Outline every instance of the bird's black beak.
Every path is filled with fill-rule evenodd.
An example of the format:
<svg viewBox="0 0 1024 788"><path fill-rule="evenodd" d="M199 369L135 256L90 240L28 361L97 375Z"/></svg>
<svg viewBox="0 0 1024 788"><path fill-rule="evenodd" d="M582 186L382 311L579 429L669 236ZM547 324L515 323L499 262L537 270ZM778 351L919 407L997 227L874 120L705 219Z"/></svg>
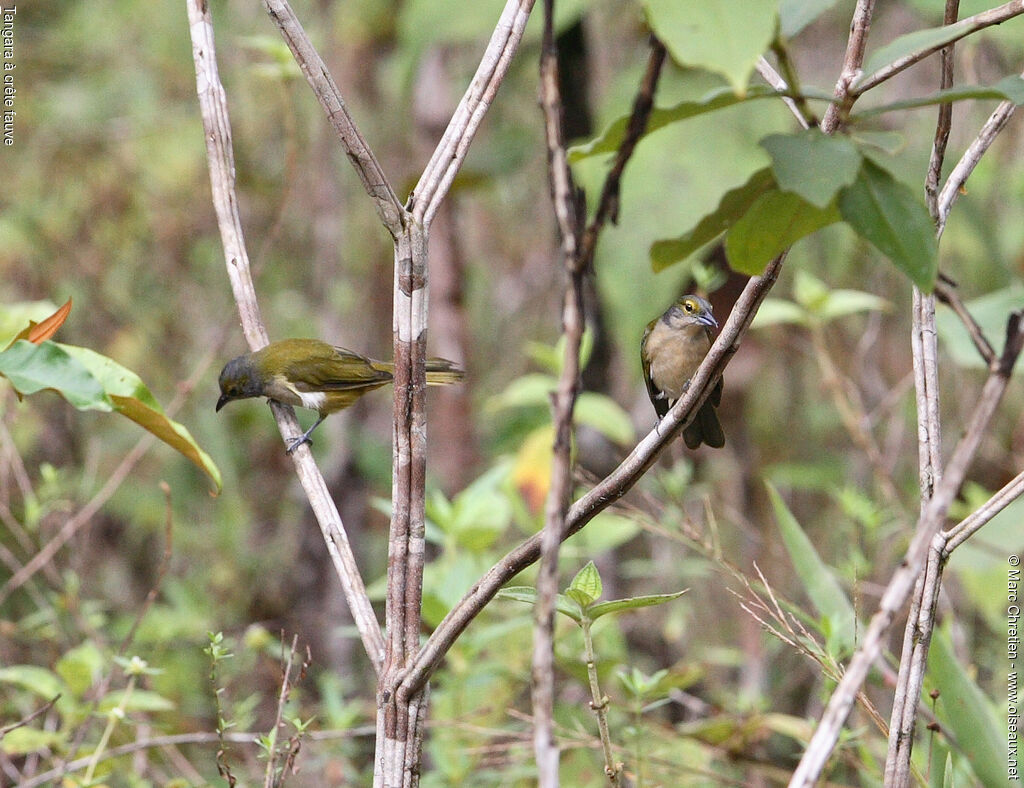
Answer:
<svg viewBox="0 0 1024 788"><path fill-rule="evenodd" d="M231 400L227 395L222 394L219 398L216 405L215 411L218 412L226 404Z"/></svg>
<svg viewBox="0 0 1024 788"><path fill-rule="evenodd" d="M698 322L709 327L717 329L718 328L718 324L716 320L710 312L705 312L697 318Z"/></svg>

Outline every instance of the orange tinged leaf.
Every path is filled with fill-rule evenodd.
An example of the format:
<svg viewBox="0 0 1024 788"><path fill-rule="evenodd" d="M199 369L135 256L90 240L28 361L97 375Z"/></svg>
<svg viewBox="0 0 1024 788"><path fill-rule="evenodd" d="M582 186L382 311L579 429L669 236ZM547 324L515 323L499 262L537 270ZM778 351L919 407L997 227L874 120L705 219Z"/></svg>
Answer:
<svg viewBox="0 0 1024 788"><path fill-rule="evenodd" d="M34 326L30 326L26 338L31 342L37 344L52 337L67 318L72 306L72 299L69 297L66 303L48 317Z"/></svg>
<svg viewBox="0 0 1024 788"><path fill-rule="evenodd" d="M42 342L51 338L66 320L72 305L72 300L70 296L66 303L45 319L39 322L30 320L28 326L18 333L7 346L10 347L19 340L24 339L38 345Z"/></svg>

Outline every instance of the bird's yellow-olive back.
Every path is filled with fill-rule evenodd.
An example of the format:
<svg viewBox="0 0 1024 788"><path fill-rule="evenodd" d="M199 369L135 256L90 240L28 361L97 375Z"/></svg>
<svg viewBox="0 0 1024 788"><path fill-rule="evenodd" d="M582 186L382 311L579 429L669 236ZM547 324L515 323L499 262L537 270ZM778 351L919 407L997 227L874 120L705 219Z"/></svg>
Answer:
<svg viewBox="0 0 1024 788"><path fill-rule="evenodd" d="M659 419L664 417L673 403L682 396L711 346L712 328L717 328L710 303L697 295L685 295L661 315L646 326L641 343L641 361L648 393ZM722 383L720 379L690 425L684 429L684 439L688 448L695 449L702 443L718 448L724 445L724 437L715 409L721 398Z"/></svg>

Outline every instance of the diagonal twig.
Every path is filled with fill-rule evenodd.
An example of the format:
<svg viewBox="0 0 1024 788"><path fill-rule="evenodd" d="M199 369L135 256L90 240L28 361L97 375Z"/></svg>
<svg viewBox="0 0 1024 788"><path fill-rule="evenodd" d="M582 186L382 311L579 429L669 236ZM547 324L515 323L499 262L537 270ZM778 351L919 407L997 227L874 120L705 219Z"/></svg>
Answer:
<svg viewBox="0 0 1024 788"><path fill-rule="evenodd" d="M595 516L626 494L688 423L709 395L711 389L736 351L758 307L776 281L785 258L783 253L768 264L763 273L750 279L687 390L669 411L657 427L651 430L616 469L570 506L566 519L565 539L578 532ZM535 535L511 551L486 572L451 610L420 650L401 683L404 691L413 692L428 680L456 639L504 584L540 557L540 535Z"/></svg>
<svg viewBox="0 0 1024 788"><path fill-rule="evenodd" d="M206 140L212 192L229 277L246 339L252 350L267 345L269 338L261 317L251 276L235 191L235 173L226 95L218 74L212 20L206 0L186 0L196 73L197 92ZM338 511L307 446L302 446L292 454L297 474L316 517L354 620L371 663L379 671L383 660L383 638ZM298 423L291 408L271 402L271 407L283 438L298 434Z"/></svg>
<svg viewBox="0 0 1024 788"><path fill-rule="evenodd" d="M882 640L896 616L908 599L924 566L933 540L943 525L950 506L961 486L984 433L1009 383L1011 371L1024 345L1024 312L1011 314L1008 324L1005 349L998 362L994 364L979 396L978 403L930 499L922 511L911 543L903 560L894 573L881 598L878 610L872 618L863 639L831 697L817 728L789 784L791 788L815 785L835 744L847 716L871 666L881 653Z"/></svg>
<svg viewBox="0 0 1024 788"><path fill-rule="evenodd" d="M277 26L306 79L341 139L346 153L368 194L373 200L381 221L393 236L397 236L405 222L405 212L375 156L356 126L340 93L325 64L313 45L287 0L264 0L264 7Z"/></svg>
<svg viewBox="0 0 1024 788"><path fill-rule="evenodd" d="M958 30L954 40L935 45L925 46L899 58L857 81L852 87L850 95L855 98L905 70L905 69L953 43L982 29L1000 24L1024 12L1024 0L1012 0L1002 5L965 18L957 23Z"/></svg>
<svg viewBox="0 0 1024 788"><path fill-rule="evenodd" d="M442 137L408 201L407 208L417 221L428 227L462 164L472 141L506 74L523 35L525 28L535 0L507 0L506 4L471 83L455 111Z"/></svg>

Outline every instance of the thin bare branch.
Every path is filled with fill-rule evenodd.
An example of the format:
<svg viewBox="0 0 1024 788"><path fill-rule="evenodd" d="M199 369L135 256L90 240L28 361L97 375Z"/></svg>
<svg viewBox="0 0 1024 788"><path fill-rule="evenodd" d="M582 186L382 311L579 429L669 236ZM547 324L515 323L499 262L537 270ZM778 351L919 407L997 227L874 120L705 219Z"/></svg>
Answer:
<svg viewBox="0 0 1024 788"><path fill-rule="evenodd" d="M951 308L956 315L961 319L982 359L983 359L988 367L996 360L996 353L981 327L967 309L960 297L955 284L951 281L940 275L934 290L937 299Z"/></svg>
<svg viewBox="0 0 1024 788"><path fill-rule="evenodd" d="M948 102L939 105L938 115L930 160L925 182L926 202L933 219L938 220L938 190L945 153L951 128L952 114L952 103ZM953 86L954 68L954 45L950 44L941 50L941 62L940 89L947 89ZM959 0L946 0L943 24L948 26L957 20L959 11Z"/></svg>
<svg viewBox="0 0 1024 788"><path fill-rule="evenodd" d="M264 7L277 26L309 84L338 134L347 155L368 194L372 199L383 223L394 238L405 224L405 213L382 168L356 126L340 93L325 64L313 45L287 0L264 0Z"/></svg>
<svg viewBox="0 0 1024 788"><path fill-rule="evenodd" d="M815 785L837 741L843 725L871 666L881 653L882 640L910 595L919 576L923 570L933 540L943 524L950 505L961 486L987 427L1008 384L1011 370L1024 344L1024 328L1020 313L1014 313L1008 322L1006 349L987 379L963 436L958 443L931 498L923 509L906 555L889 582L861 643L851 660L845 674L833 693L816 730L789 784L791 788Z"/></svg>
<svg viewBox="0 0 1024 788"><path fill-rule="evenodd" d="M761 56L758 61L756 67L759 74L771 87L781 94L788 92L790 87L786 81L774 68L765 57ZM783 94L782 99L803 129L809 128L809 124L800 107L792 97Z"/></svg>
<svg viewBox="0 0 1024 788"><path fill-rule="evenodd" d="M654 463L660 454L692 419L737 349L759 305L775 283L785 258L784 253L768 264L762 274L750 279L687 390L655 428L642 440L616 469L570 506L567 516L565 538L579 531L595 516L626 494ZM403 689L408 692L415 690L428 680L456 639L503 585L521 571L538 560L540 553L540 536L536 535L519 545L485 573L448 614L420 650L402 682Z"/></svg>
<svg viewBox="0 0 1024 788"><path fill-rule="evenodd" d="M605 179L594 216L583 235L578 256L584 269L591 266L598 238L607 221L617 223L621 176L647 126L653 106L654 97L666 56L665 46L653 35L650 40L650 51L644 75L634 100L628 124L614 161Z"/></svg>
<svg viewBox="0 0 1024 788"><path fill-rule="evenodd" d="M505 76L520 42L535 0L508 0L489 42L477 71L408 201L407 208L418 221L427 229L463 162L473 139Z"/></svg>
<svg viewBox="0 0 1024 788"><path fill-rule="evenodd" d="M251 276L235 191L235 173L226 95L218 74L213 28L208 3L203 0L186 0L196 73L197 92L206 140L214 208L217 216L229 279L240 315L243 332L250 347L256 349L268 344L269 338L261 317ZM337 509L307 446L302 446L292 454L297 474L316 517L354 620L371 663L379 670L383 660L383 638ZM291 407L270 403L283 438L287 440L300 431Z"/></svg>
<svg viewBox="0 0 1024 788"><path fill-rule="evenodd" d="M948 539L944 547L944 557L948 557L952 552L1010 504L1024 494L1024 471L1016 476L969 516L946 532Z"/></svg>
<svg viewBox="0 0 1024 788"><path fill-rule="evenodd" d="M851 87L861 73L873 12L876 0L857 0L851 23L847 46L841 71L834 90L834 101L829 106L822 120L821 127L826 134L834 133L852 103Z"/></svg>
<svg viewBox="0 0 1024 788"><path fill-rule="evenodd" d="M541 536L541 554L534 613L531 694L534 722L534 750L538 773L538 784L544 788L556 788L559 784L559 752L554 730L554 646L555 606L558 589L558 560L572 488L573 412L580 382L579 352L583 331L583 267L577 256L581 222L581 204L568 163L563 134L563 105L559 87L558 56L554 33L554 0L545 0L540 67L540 97L548 156L548 174L566 278L562 315L562 331L566 340L559 380L552 398L552 418L555 434L552 456L551 477L545 508L545 521Z"/></svg>
<svg viewBox="0 0 1024 788"><path fill-rule="evenodd" d="M949 45L984 28L1000 24L1024 12L1024 0L1013 0L1002 5L966 18L957 23L959 29L954 40L943 44L926 46L899 58L858 81L850 91L851 97L856 98L874 87L898 74L907 68Z"/></svg>
<svg viewBox="0 0 1024 788"><path fill-rule="evenodd" d="M941 476L942 471L937 352L937 335L935 325L934 295L924 295L915 286L912 296L912 333L911 340L918 420L919 474L922 508L930 497Z"/></svg>
<svg viewBox="0 0 1024 788"><path fill-rule="evenodd" d="M997 106L985 123L979 133L950 173L939 195L937 204L938 208L937 226L940 238L951 208L976 166L1015 111L1016 105L1009 101L1004 101Z"/></svg>

